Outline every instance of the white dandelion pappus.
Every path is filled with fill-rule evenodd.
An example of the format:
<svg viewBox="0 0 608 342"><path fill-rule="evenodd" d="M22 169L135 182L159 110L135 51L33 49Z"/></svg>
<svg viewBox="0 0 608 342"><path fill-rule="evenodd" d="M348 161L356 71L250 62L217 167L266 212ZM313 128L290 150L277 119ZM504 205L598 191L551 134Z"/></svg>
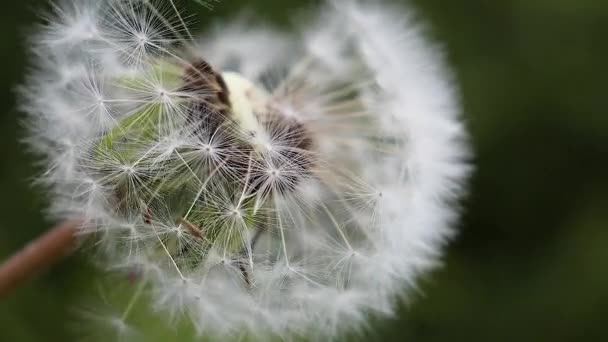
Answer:
<svg viewBox="0 0 608 342"><path fill-rule="evenodd" d="M45 157L46 171L41 180L53 190L52 212L60 218L78 217L86 221L82 234L94 233L107 257L107 268L140 272L154 305L175 318L187 316L201 334L300 336L324 339L364 327L368 313L392 314L399 295L414 288L419 275L437 265L443 246L453 233L450 227L457 215L453 207L468 173L466 139L450 79L437 50L429 45L404 11L381 3L367 4L357 1L333 1L323 7L317 20L302 26L300 34L287 35L237 22L196 43L187 27L187 19L172 0L159 5L148 0L63 0L32 41L35 66L22 90L23 106L31 126L30 147Z"/></svg>

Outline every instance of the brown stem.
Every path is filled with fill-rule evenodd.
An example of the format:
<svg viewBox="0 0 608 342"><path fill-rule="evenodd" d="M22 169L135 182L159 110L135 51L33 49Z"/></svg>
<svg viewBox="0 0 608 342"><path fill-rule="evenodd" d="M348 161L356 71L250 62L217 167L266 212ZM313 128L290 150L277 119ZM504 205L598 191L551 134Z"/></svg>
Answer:
<svg viewBox="0 0 608 342"><path fill-rule="evenodd" d="M76 244L76 235L80 223L76 221L67 221L56 226L43 235L31 242L25 247L11 257L0 266L0 299L5 297L29 279L41 273L56 263L73 250Z"/></svg>

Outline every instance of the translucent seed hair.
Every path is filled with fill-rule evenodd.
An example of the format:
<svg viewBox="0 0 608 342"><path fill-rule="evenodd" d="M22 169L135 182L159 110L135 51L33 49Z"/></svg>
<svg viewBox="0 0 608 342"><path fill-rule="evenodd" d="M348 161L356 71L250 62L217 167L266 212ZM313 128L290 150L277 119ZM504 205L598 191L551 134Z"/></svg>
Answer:
<svg viewBox="0 0 608 342"><path fill-rule="evenodd" d="M51 198L50 211L54 218L82 220L81 235L92 236L104 256L103 266L135 275L153 306L171 317L187 317L201 335L239 336L272 334L284 338L307 336L323 340L365 327L369 314L392 315L400 296L411 294L420 275L437 266L457 213L454 206L468 172L466 136L459 118L459 105L439 51L425 40L407 10L381 2L330 1L289 34L243 21L221 23L207 35L195 36L188 28L188 16L175 1L123 0L67 0L56 3L31 41L32 67L21 93L29 133L28 144L42 158L45 171L39 181L48 187Z"/></svg>

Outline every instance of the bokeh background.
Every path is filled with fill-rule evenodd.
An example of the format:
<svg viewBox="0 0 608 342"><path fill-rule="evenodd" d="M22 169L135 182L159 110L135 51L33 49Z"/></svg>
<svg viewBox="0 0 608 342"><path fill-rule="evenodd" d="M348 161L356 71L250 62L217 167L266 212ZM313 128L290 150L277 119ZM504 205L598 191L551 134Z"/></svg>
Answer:
<svg viewBox="0 0 608 342"><path fill-rule="evenodd" d="M461 90L464 113L473 138L476 170L468 198L463 203L464 213L459 236L448 249L444 267L421 281L420 292L409 305L404 305L396 320L375 320L364 340L386 341L608 341L608 112L608 0L418 0L410 2L429 26L428 34L443 44ZM0 259L6 257L50 226L42 214L47 199L29 184L36 171L19 141L24 135L13 89L24 78L26 33L47 0L4 1L0 7ZM95 287L93 269L84 254L77 254L23 288L8 299L0 301L0 341L75 341L73 308ZM296 9L315 3L301 0L226 0L215 6L212 17L220 19L247 8L262 18L284 26Z"/></svg>

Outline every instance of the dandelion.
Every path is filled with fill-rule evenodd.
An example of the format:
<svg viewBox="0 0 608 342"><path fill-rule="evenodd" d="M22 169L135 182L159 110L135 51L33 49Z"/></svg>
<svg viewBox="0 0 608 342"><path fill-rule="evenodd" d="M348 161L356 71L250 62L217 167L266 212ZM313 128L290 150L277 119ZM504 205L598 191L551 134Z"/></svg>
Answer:
<svg viewBox="0 0 608 342"><path fill-rule="evenodd" d="M37 35L32 38L33 67L22 92L31 148L43 157L46 170L40 180L52 190L51 212L60 219L77 218L83 222L82 235L93 235L105 255L104 264L110 269L137 270L137 281L144 283L134 300L145 290L155 307L173 317L190 319L200 334L243 335L311 336L321 339L333 338L348 330L363 328L369 313L391 315L401 293L410 293L420 275L438 264L442 248L453 233L450 227L456 216L453 206L468 172L465 134L458 116L458 104L439 52L425 41L409 15L384 3L367 4L357 1L334 1L323 6L319 16L289 35L239 22L220 27L202 40L188 30L188 18L174 1L126 0L65 0L56 5ZM130 331L121 319L120 331ZM118 316L128 322L128 311Z"/></svg>

